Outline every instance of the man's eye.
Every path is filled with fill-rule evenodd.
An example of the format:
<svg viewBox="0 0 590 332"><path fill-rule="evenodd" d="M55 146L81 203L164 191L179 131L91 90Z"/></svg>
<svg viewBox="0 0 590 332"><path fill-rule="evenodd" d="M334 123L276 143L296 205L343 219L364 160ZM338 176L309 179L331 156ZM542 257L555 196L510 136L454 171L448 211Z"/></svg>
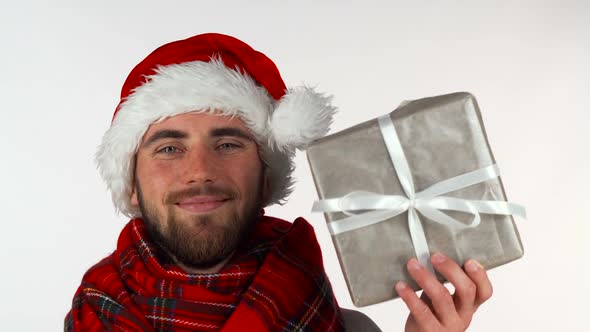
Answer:
<svg viewBox="0 0 590 332"><path fill-rule="evenodd" d="M220 150L231 150L236 149L241 147L242 146L232 143L223 143L219 145L218 145L217 149Z"/></svg>
<svg viewBox="0 0 590 332"><path fill-rule="evenodd" d="M157 151L159 153L171 154L179 152L179 149L173 146L167 146Z"/></svg>

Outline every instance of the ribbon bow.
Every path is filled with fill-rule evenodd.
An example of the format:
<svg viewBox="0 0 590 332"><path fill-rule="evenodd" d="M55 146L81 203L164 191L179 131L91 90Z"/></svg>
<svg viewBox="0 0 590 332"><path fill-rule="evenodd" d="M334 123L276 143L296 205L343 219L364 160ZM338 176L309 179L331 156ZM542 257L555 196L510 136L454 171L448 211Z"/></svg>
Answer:
<svg viewBox="0 0 590 332"><path fill-rule="evenodd" d="M509 202L499 201L474 200L451 197L441 195L499 177L499 169L496 164L448 179L435 184L420 192L416 193L409 166L391 118L388 114L378 118L379 126L395 170L398 176L405 195L386 195L363 191L353 191L342 197L316 201L312 208L312 212L343 212L349 217L328 223L330 233L334 235L372 225L394 217L408 210L408 222L410 234L417 258L426 268L433 272L429 259L430 254L425 234L417 211L435 222L459 229L478 227L481 220L480 213L506 215L516 215L525 218L526 214L524 207ZM459 211L472 214L473 218L469 224L465 224L446 214L440 210ZM371 210L360 214L354 214L350 211Z"/></svg>

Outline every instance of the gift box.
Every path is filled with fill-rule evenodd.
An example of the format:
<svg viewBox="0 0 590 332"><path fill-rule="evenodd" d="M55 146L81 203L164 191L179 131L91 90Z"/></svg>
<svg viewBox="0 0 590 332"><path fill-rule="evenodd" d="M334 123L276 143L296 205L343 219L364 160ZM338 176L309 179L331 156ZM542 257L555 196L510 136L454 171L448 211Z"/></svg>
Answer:
<svg viewBox="0 0 590 332"><path fill-rule="evenodd" d="M313 209L324 213L353 303L360 307L398 297L393 286L398 280L405 280L416 290L420 289L405 268L406 261L415 256L432 271L428 258L430 253L441 252L462 265L468 258L474 258L488 270L522 257L524 250L512 215L524 216L524 208L508 202L486 134L477 102L470 93L461 92L406 102L389 114L360 124L312 142L306 151L319 199ZM443 282L444 278L437 273L437 278Z"/></svg>

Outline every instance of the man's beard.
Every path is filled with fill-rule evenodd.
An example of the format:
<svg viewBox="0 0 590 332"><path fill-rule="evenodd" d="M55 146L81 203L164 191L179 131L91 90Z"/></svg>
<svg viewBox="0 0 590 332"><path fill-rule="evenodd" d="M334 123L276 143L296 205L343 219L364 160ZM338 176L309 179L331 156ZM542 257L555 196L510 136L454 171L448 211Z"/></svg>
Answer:
<svg viewBox="0 0 590 332"><path fill-rule="evenodd" d="M241 216L238 211L234 210L227 216L227 220L218 220L227 215L193 215L190 221L175 218L173 203L183 198L198 195L211 195L220 194L233 200L237 198L237 194L226 189L211 185L206 185L172 193L166 197L165 202L169 206L167 221L160 220L156 209L142 195L141 189L138 182L137 189L139 206L146 228L147 234L166 254L171 255L173 259L187 267L197 269L208 269L218 264L230 256L236 249L249 235L258 221L262 207L261 185L255 193L255 199L250 206L246 206ZM197 234L194 226L202 229Z"/></svg>

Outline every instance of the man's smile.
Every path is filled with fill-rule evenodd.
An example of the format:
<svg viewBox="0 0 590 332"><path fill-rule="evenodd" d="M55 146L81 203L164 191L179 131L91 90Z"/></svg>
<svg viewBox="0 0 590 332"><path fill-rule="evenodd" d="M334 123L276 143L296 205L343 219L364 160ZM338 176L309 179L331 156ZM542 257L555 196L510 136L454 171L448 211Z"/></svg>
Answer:
<svg viewBox="0 0 590 332"><path fill-rule="evenodd" d="M230 198L225 196L207 195L198 195L181 199L180 201L174 204L182 209L194 213L204 213L212 211L216 209L222 205L226 202L230 200Z"/></svg>

